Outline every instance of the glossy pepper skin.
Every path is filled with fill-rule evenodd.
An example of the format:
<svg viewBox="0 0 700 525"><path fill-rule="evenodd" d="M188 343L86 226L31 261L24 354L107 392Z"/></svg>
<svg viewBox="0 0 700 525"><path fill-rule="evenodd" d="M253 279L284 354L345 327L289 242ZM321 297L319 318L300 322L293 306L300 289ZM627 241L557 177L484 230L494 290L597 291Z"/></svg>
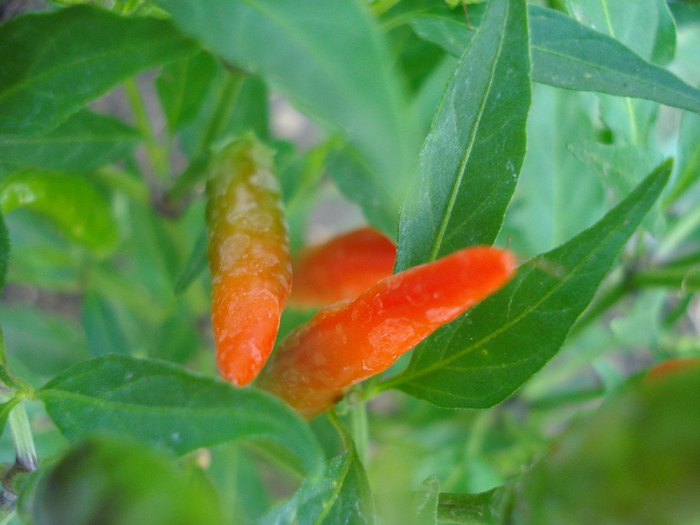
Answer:
<svg viewBox="0 0 700 525"><path fill-rule="evenodd" d="M293 265L294 281L289 303L293 306L310 308L322 306L342 300L355 297L378 281L391 275L396 257L396 248L392 241L384 235L371 227L365 227L338 236L323 244L302 250L294 260Z"/></svg>
<svg viewBox="0 0 700 525"><path fill-rule="evenodd" d="M349 387L389 368L395 361L442 325L454 319L472 306L504 285L515 271L515 260L509 252L489 247L474 247L461 250L436 261L411 268L380 281L355 298L332 304L318 311L310 321L296 329L282 342L260 377L259 386L277 395L304 416L309 419L328 409L343 396Z"/></svg>
<svg viewBox="0 0 700 525"><path fill-rule="evenodd" d="M264 146L250 137L227 146L213 163L212 174L207 187L208 258L212 277L212 308L211 317L215 340L218 366L222 377L239 386L247 385L255 378L264 365L273 347L279 326L280 317L291 288L291 262L287 227L284 217L279 183L272 170L272 153Z"/></svg>

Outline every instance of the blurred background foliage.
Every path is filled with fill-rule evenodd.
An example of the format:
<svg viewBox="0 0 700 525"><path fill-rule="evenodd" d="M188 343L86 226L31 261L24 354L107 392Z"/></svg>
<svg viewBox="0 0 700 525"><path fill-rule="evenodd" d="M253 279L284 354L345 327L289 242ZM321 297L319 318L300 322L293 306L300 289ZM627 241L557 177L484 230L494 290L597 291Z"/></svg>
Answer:
<svg viewBox="0 0 700 525"><path fill-rule="evenodd" d="M327 155L338 150L338 138L310 121L256 76L242 77L201 48L127 81L38 140L0 136L0 202L11 239L11 257L0 309L0 319L12 371L37 388L73 364L111 353L163 359L212 376L215 372L209 317L209 275L205 272L202 169L208 148L226 137L251 129L275 148L295 250L364 223L360 207L346 199L326 170ZM700 116L655 103L535 85L529 119L527 152L518 185L498 242L507 245L523 260L561 244L594 223L664 157L676 157L672 181L661 198L557 356L509 400L489 410L445 410L397 392L386 392L369 403L368 476L386 523L400 523L405 491L414 491L433 475L444 493L476 493L496 488L522 472L565 428L635 374L666 358L700 356L700 303L695 295L700 279L700 184ZM263 444L225 444L186 457L183 462L204 468L196 493L206 507L211 489L220 493L226 523L241 523L262 515L272 502L292 494L302 480L275 460L276 449ZM425 135L456 60L445 49L419 36L407 19L424 4L461 21L465 11L435 2L379 0L372 5L389 42L421 137ZM661 3L660 15L646 26L632 27L622 18L618 39L646 59L667 67L692 86L700 86L700 16L694 3ZM97 450L96 463L82 465L87 484L102 461L124 460L124 477L130 467L172 485L173 498L191 496L191 475L137 448L100 440L82 445ZM39 403L29 403L28 410L40 458L53 458L67 445ZM325 416L310 424L329 457L341 451L340 437ZM148 2L114 1L104 6L122 14L162 16L162 10ZM42 2L2 2L3 19L48 6ZM309 317L309 312L288 310L283 320L282 334ZM7 431L0 442L0 456L8 465L15 460L12 439ZM571 12L588 6L585 0L546 2ZM469 24L478 25L484 5L468 5Z"/></svg>

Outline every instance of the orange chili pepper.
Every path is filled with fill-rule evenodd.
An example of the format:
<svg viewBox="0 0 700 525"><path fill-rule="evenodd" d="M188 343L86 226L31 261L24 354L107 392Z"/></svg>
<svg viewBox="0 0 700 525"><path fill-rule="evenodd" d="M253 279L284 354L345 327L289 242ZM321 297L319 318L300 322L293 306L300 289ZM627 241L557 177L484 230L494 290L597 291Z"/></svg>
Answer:
<svg viewBox="0 0 700 525"><path fill-rule="evenodd" d="M215 338L218 366L222 376L236 385L243 386L251 382L263 367L273 347L279 327L280 317L291 288L291 263L287 226L284 218L279 183L272 170L272 154L265 146L250 137L229 145L213 163L213 174L207 186L208 257L212 278L212 324Z"/></svg>
<svg viewBox="0 0 700 525"><path fill-rule="evenodd" d="M294 281L289 301L291 305L299 307L318 307L345 299L355 297L378 281L392 274L396 256L396 247L390 239L371 227L365 227L342 235L320 245L302 250L295 259L293 265Z"/></svg>
<svg viewBox="0 0 700 525"><path fill-rule="evenodd" d="M451 321L475 304L503 286L514 273L515 261L509 252L489 247L474 247L464 249L430 263L414 267L381 280L355 298L335 303L319 310L311 320L291 333L281 344L259 378L258 386L277 395L305 417L310 418L328 409L344 395L349 387L389 368L395 361L442 325Z"/></svg>

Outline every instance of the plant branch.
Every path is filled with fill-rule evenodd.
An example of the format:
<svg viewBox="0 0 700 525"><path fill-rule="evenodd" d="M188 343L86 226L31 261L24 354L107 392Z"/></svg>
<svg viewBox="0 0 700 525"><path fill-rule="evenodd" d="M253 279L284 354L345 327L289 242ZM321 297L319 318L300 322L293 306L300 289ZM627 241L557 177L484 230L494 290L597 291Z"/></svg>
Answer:
<svg viewBox="0 0 700 525"><path fill-rule="evenodd" d="M124 86L127 97L138 129L141 133L144 139L144 145L150 162L156 174L161 178L165 178L169 173L168 159L169 155L166 147L159 143L147 114L147 111L136 80L132 78L125 81Z"/></svg>

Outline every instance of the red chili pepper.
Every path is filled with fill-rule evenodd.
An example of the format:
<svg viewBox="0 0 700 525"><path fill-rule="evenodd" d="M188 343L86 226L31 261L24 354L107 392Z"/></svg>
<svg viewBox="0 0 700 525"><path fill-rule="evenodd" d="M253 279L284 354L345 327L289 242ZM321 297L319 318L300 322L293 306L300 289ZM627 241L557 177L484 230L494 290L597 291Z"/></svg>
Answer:
<svg viewBox="0 0 700 525"><path fill-rule="evenodd" d="M342 397L350 386L385 370L400 356L412 348L442 325L454 319L476 303L493 293L507 282L514 272L515 266L514 258L509 252L489 247L472 247L457 252L433 262L415 267L381 280L354 299L338 302L321 309L310 321L295 330L282 342L260 377L259 386L277 395L307 418L311 418L329 408Z"/></svg>
<svg viewBox="0 0 700 525"><path fill-rule="evenodd" d="M291 287L291 264L287 226L284 218L279 183L272 170L272 153L254 139L245 139L228 146L213 164L213 174L207 187L208 199L207 211L208 233L208 255L212 279L212 320L219 370L224 378L239 386L244 386L253 380L262 368L272 350L279 326L281 314Z"/></svg>
<svg viewBox="0 0 700 525"><path fill-rule="evenodd" d="M365 227L337 237L321 245L302 250L296 258L293 265L294 281L289 301L291 305L302 307L318 307L345 299L355 297L378 281L392 274L396 256L396 248L391 240L373 228Z"/></svg>

